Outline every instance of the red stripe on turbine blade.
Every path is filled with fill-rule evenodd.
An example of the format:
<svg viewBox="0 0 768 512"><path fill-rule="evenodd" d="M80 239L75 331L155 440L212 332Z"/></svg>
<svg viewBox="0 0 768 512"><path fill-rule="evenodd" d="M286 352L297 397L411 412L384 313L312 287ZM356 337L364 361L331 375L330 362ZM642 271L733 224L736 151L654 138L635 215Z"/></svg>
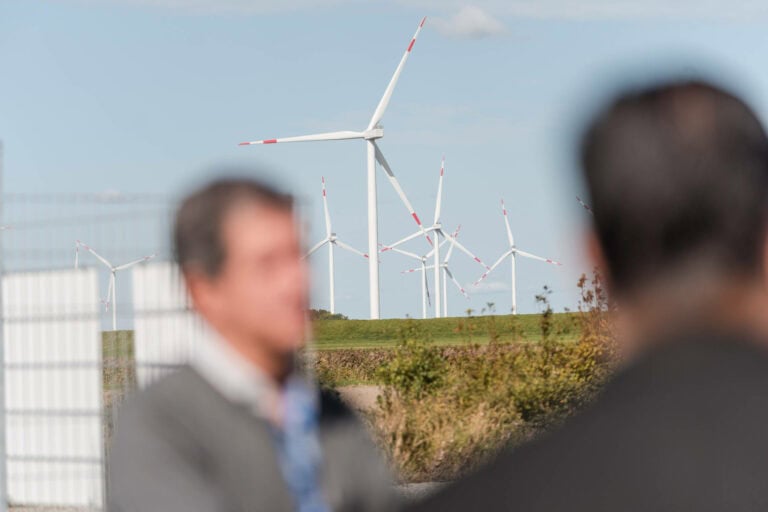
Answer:
<svg viewBox="0 0 768 512"><path fill-rule="evenodd" d="M474 260L478 262L478 263L482 263L480 259L478 257L474 257Z"/></svg>
<svg viewBox="0 0 768 512"><path fill-rule="evenodd" d="M433 245L433 242L429 236L426 237L429 244L432 245Z"/></svg>
<svg viewBox="0 0 768 512"><path fill-rule="evenodd" d="M367 260L369 258L369 256L367 253L363 255Z"/></svg>
<svg viewBox="0 0 768 512"><path fill-rule="evenodd" d="M412 39L407 49L407 52L411 52L413 46L414 46L416 38Z"/></svg>
<svg viewBox="0 0 768 512"><path fill-rule="evenodd" d="M242 146L250 145L250 142L242 142L237 145Z"/></svg>
<svg viewBox="0 0 768 512"><path fill-rule="evenodd" d="M415 212L411 214L413 215L412 216L418 225L421 226L421 222L417 214Z"/></svg>
<svg viewBox="0 0 768 512"><path fill-rule="evenodd" d="M261 143L266 144L272 144L277 143L277 140L275 139L267 139L269 140L265 140Z"/></svg>
<svg viewBox="0 0 768 512"><path fill-rule="evenodd" d="M426 19L426 15L422 20L419 26L420 28L423 27L424 24Z"/></svg>

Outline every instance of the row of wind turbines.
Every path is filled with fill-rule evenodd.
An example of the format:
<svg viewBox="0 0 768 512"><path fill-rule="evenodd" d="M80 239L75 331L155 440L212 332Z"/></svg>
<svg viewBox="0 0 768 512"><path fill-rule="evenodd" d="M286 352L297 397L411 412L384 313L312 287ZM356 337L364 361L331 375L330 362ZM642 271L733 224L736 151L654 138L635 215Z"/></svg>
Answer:
<svg viewBox="0 0 768 512"><path fill-rule="evenodd" d="M457 240L461 228L460 224L451 234L444 231L441 221L443 188L443 182L445 174L445 159L443 158L440 169L433 224L417 231L389 245L380 244L377 254L390 251L410 258L418 262L420 266L402 271L401 274L420 273L422 312L422 318L428 318L428 306L432 305L434 296L434 314L436 318L448 316L448 281L452 283L463 297L469 299L468 293L455 276L450 267L450 262L454 249L458 249L483 267L483 273L472 285L477 286L508 258L511 265L511 314L517 314L516 273L516 260L518 256L560 266L560 262L521 250L516 247L509 221L507 209L502 198L501 203L508 244L508 247L492 265L488 266L477 256ZM329 277L329 296L330 312L335 314L335 281L334 248L338 247L370 261L369 254L363 252L342 241L333 229L329 209L325 178L322 177L322 197L326 231L326 236L312 247L305 256L309 257L324 246L328 246ZM401 248L404 244L425 234L431 246L427 253L421 254ZM430 293L428 275L429 269L434 272L434 294ZM440 261L440 249L449 244L444 260Z"/></svg>
<svg viewBox="0 0 768 512"><path fill-rule="evenodd" d="M512 276L512 314L517 312L515 285L516 275L516 257L520 256L559 265L556 261L518 250L515 245L506 212L506 208L502 205L507 232L509 247L492 266L486 266L480 259L457 240L458 230L453 233L447 233L440 222L444 164L441 168L433 225L425 228L377 143L385 134L380 123L386 111L406 62L426 21L426 17L421 20L367 125L363 130L350 130L280 138L265 139L241 142L240 146L269 145L278 143L361 139L365 141L366 149L368 248L367 252L360 251L341 241L332 229L328 210L325 183L323 178L323 199L326 223L326 237L309 250L310 255L326 244L329 251L329 269L330 311L335 312L334 260L333 253L335 246L351 251L368 259L370 319L380 319L379 258L369 256L392 250L421 262L419 268L411 270L422 272L422 316L427 317L427 303L431 302L426 272L431 269L434 273L434 309L436 318L447 314L447 298L445 282L449 280L457 286L462 294L466 296L466 292L451 272L449 262L455 248L463 252L483 267L484 273L475 284L483 280L507 258L511 258ZM382 169L417 227L414 233L388 246L379 243L378 231L377 162ZM429 251L422 255L399 248L403 244L417 237L423 237L429 245ZM446 243L450 244L445 259L441 261L440 256L441 249ZM428 259L432 259L432 265L427 265Z"/></svg>

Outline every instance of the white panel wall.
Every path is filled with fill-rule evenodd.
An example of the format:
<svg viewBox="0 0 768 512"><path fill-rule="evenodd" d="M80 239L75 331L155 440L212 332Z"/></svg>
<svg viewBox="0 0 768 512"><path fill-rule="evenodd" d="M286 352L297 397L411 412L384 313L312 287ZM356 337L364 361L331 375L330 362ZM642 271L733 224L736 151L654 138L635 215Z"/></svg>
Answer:
<svg viewBox="0 0 768 512"><path fill-rule="evenodd" d="M189 309L189 301L176 265L170 262L157 262L138 266L133 269L134 340L138 382L140 386L145 386L174 367L187 362L198 342L211 333L194 312Z"/></svg>
<svg viewBox="0 0 768 512"><path fill-rule="evenodd" d="M95 268L6 274L2 281L6 386L6 440L8 456L8 490L11 503L101 506L103 485L101 338L99 323L98 277Z"/></svg>

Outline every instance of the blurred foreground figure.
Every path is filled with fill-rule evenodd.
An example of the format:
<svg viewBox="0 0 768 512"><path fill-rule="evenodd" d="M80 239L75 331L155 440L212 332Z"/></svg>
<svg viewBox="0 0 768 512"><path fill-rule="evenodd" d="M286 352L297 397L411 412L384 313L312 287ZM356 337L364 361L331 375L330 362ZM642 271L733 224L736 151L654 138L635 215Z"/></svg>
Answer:
<svg viewBox="0 0 768 512"><path fill-rule="evenodd" d="M219 512L288 511L311 512L390 510L392 489L387 470L361 424L339 400L320 391L294 367L297 351L304 346L308 293L307 272L291 199L253 180L218 180L188 197L177 212L174 236L176 256L195 309L219 336L199 349L191 365L138 393L121 408L110 463L109 512Z"/></svg>
<svg viewBox="0 0 768 512"><path fill-rule="evenodd" d="M768 298L766 270L768 259L768 139L754 113L739 98L703 82L669 84L624 94L606 108L589 125L582 142L581 161L594 212L594 235L590 243L592 256L605 273L618 309L619 342L627 361L591 406L539 440L499 456L491 465L421 505L421 511L493 510L586 512L647 511L768 511Z"/></svg>

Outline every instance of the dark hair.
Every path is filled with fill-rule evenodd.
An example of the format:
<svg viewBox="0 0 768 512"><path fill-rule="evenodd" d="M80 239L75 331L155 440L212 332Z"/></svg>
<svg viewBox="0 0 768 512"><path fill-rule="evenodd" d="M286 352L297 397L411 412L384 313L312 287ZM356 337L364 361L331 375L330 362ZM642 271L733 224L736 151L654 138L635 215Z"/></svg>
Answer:
<svg viewBox="0 0 768 512"><path fill-rule="evenodd" d="M193 267L212 277L218 274L227 254L221 237L221 230L224 219L233 206L246 202L251 202L272 208L289 211L293 210L293 197L257 180L249 178L221 178L213 181L187 196L181 203L176 213L173 235L175 261L183 271Z"/></svg>
<svg viewBox="0 0 768 512"><path fill-rule="evenodd" d="M686 266L693 264L726 277L751 277L763 269L762 254L768 218L768 138L756 115L742 100L727 92L700 80L669 83L620 95L591 122L582 140L581 163L590 194L596 230L615 292L626 292L644 282L651 282L655 276L684 275Z"/></svg>

